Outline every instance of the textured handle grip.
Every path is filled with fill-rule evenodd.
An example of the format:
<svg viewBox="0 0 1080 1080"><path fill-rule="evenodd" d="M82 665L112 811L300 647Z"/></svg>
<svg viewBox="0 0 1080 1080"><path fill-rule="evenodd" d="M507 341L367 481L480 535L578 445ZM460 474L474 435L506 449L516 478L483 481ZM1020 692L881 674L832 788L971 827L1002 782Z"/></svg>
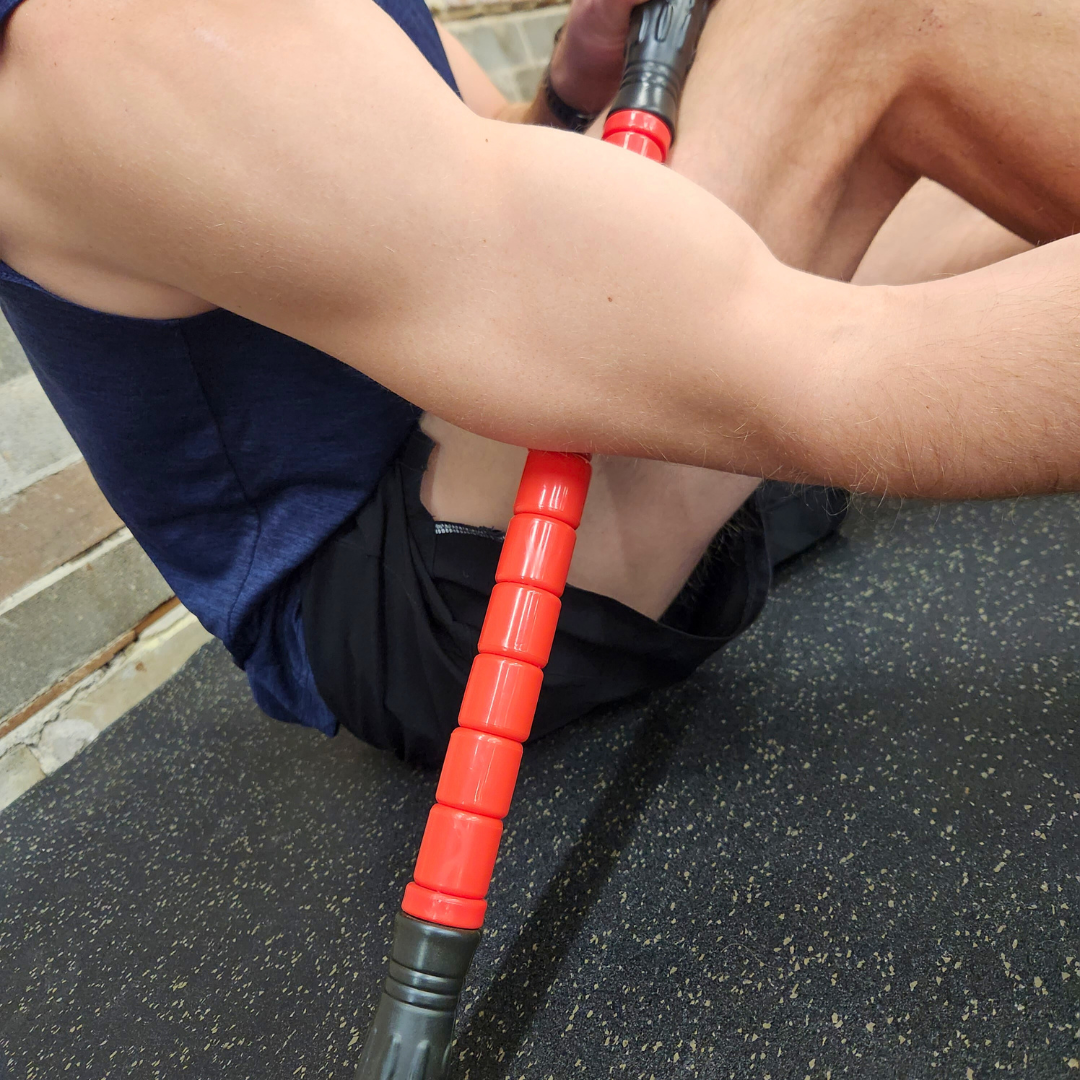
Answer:
<svg viewBox="0 0 1080 1080"><path fill-rule="evenodd" d="M637 110L649 113L663 120L670 132L674 133L683 86L694 57L698 40L708 12L708 0L650 0L634 9L627 46L627 58L623 78L611 110L612 115L623 110Z"/></svg>
<svg viewBox="0 0 1080 1080"><path fill-rule="evenodd" d="M440 926L397 914L389 970L356 1075L356 1080L443 1080L447 1073L459 995L480 937L480 932Z"/></svg>

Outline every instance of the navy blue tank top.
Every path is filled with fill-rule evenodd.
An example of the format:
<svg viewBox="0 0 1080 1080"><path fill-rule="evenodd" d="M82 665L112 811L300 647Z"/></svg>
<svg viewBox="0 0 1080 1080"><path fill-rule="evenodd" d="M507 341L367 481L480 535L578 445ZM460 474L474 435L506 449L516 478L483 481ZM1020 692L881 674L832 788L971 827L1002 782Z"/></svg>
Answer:
<svg viewBox="0 0 1080 1080"><path fill-rule="evenodd" d="M183 602L226 646L248 677L257 702L271 716L333 732L338 725L315 688L303 640L299 607L306 563L321 544L368 499L385 468L418 421L418 409L347 365L298 341L220 309L185 319L151 320L110 315L66 301L0 263L0 305L44 389L80 449L105 496ZM451 87L456 87L434 23L423 0L378 0ZM21 1L0 0L0 26Z"/></svg>

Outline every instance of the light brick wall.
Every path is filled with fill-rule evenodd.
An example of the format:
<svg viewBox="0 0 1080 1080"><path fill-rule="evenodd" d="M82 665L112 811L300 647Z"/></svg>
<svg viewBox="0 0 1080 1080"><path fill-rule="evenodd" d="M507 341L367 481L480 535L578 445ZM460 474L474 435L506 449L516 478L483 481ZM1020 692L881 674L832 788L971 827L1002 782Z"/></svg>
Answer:
<svg viewBox="0 0 1080 1080"><path fill-rule="evenodd" d="M106 648L169 597L171 591L103 498L76 447L43 392L6 324L0 319L0 658L0 730L54 683Z"/></svg>
<svg viewBox="0 0 1080 1080"><path fill-rule="evenodd" d="M525 101L533 97L551 53L554 34L566 19L568 4L523 11L512 11L496 14L483 14L466 19L443 16L445 26L457 38L484 69L495 84L510 101Z"/></svg>

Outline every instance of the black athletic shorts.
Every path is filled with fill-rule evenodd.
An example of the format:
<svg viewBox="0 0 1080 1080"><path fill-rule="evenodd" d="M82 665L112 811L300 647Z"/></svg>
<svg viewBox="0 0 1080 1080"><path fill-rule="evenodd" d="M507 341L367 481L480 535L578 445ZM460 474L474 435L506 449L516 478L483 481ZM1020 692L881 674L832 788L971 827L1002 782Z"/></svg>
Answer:
<svg viewBox="0 0 1080 1080"><path fill-rule="evenodd" d="M440 765L452 730L477 644L500 553L502 534L494 530L434 521L420 501L420 484L433 443L417 429L382 478L374 495L317 553L309 570L302 607L306 645L319 692L342 725L366 742L423 766ZM828 492L828 498L806 496L827 489L793 489L785 485L765 485L724 525L681 593L657 622L610 598L568 586L533 728L533 738L545 735L597 707L684 679L712 654L750 626L765 602L774 565L838 528L847 502L841 493Z"/></svg>

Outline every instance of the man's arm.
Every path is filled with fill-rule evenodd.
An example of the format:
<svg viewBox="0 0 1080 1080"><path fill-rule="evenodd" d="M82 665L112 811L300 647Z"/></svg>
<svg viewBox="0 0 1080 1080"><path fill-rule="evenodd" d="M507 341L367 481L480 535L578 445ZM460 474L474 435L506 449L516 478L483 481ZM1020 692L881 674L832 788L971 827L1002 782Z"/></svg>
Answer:
<svg viewBox="0 0 1080 1080"><path fill-rule="evenodd" d="M919 496L1009 496L1080 489L1080 335L1076 326L1080 304L1080 238L1070 238L947 280L911 286L873 288L892 310L877 328L877 341L853 379L848 418L851 433L845 470L855 465L853 454L864 456L859 487Z"/></svg>
<svg viewBox="0 0 1080 1080"><path fill-rule="evenodd" d="M644 454L720 464L737 457L750 469L758 453L745 450L745 385L770 354L792 369L779 383L789 387L827 347L831 332L820 318L808 325L818 284L792 282L787 303L808 308L801 332L822 337L803 364L745 300L782 271L738 217L693 185L627 153L560 132L483 121L463 107L387 15L370 3L196 0L166 8L141 0L96 4L38 0L17 10L9 26L0 85L2 192L20 205L3 230L4 254L18 268L21 246L45 234L88 267L102 265L178 288L299 338L352 364L421 406L461 425L505 441ZM784 403L754 394L753 408L781 412Z"/></svg>
<svg viewBox="0 0 1080 1080"><path fill-rule="evenodd" d="M95 4L37 0L15 12L0 78L0 193L12 211L3 228L4 254L17 268L31 238L49 235L70 258L174 286L306 341L352 364L422 407L483 435L520 444L658 457L746 473L783 475L924 494L997 494L1080 485L1075 343L1060 300L1075 287L1074 246L1036 252L982 276L903 291L851 289L782 268L738 217L684 179L593 140L477 119L442 84L391 20L372 4L191 1L165 8L140 0Z"/></svg>

